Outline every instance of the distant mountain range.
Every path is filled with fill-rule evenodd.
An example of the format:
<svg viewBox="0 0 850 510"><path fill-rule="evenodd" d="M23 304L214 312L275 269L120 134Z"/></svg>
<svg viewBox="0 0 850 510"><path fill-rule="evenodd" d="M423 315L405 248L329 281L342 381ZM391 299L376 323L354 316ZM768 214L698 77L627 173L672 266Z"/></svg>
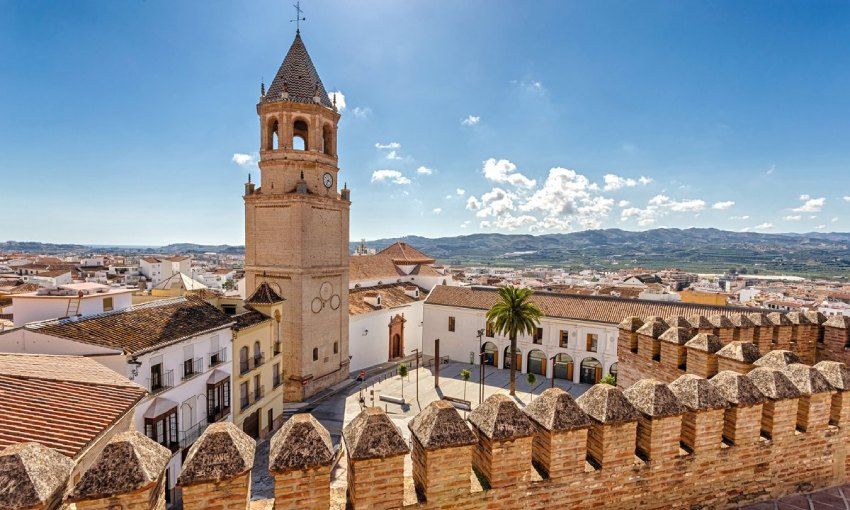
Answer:
<svg viewBox="0 0 850 510"><path fill-rule="evenodd" d="M593 230L561 234L534 235L512 234L474 234L454 237L430 238L411 236L366 241L367 247L379 249L397 241L403 241L446 263L479 263L513 265L550 264L577 267L609 268L639 266L650 268L677 267L694 271L721 272L734 268L755 272L783 273L847 278L850 274L850 233L771 234L750 232L733 232L707 228L677 229L663 228L637 232L617 229ZM36 253L84 253L92 251L118 253L197 253L212 252L236 254L244 252L242 246L178 243L156 248L148 247L113 247L9 241L0 244L0 251L24 251ZM351 242L352 250L360 242Z"/></svg>

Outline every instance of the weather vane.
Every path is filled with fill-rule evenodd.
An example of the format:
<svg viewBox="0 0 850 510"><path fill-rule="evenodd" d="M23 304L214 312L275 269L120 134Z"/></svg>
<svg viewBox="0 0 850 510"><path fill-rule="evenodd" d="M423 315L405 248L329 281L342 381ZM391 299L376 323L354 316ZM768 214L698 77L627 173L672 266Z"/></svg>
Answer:
<svg viewBox="0 0 850 510"><path fill-rule="evenodd" d="M297 32L300 32L300 21L306 21L306 17L302 17L303 12L300 6L300 0L298 0L293 6L296 11L296 18L289 21L292 22L296 22Z"/></svg>

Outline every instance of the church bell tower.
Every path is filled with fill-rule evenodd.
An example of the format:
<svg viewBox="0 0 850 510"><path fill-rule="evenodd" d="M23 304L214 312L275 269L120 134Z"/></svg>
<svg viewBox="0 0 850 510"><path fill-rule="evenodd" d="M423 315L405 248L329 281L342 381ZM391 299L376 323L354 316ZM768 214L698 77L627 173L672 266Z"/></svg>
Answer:
<svg viewBox="0 0 850 510"><path fill-rule="evenodd" d="M299 30L268 91L263 87L257 108L260 124L260 185L245 187L245 271L247 296L251 295L264 282L285 300L281 327L284 401L297 402L348 377L349 356L348 321L349 243L349 191L338 187L337 131L340 114L325 89L302 40Z"/></svg>

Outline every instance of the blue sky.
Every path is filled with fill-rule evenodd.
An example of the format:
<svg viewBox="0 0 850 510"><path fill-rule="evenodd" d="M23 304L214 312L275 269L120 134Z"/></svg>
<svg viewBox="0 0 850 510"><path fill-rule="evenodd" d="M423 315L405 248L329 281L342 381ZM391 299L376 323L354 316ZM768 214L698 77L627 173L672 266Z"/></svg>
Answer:
<svg viewBox="0 0 850 510"><path fill-rule="evenodd" d="M305 0L303 37L327 89L345 96L339 143L341 178L352 190L351 239L417 234L431 237L478 232L554 232L601 227L635 229L700 226L768 232L850 231L850 2L688 2L325 1ZM151 245L178 242L243 243L242 186L259 142L256 108L261 77L269 83L294 37L292 2L152 1L49 2L0 0L0 239Z"/></svg>

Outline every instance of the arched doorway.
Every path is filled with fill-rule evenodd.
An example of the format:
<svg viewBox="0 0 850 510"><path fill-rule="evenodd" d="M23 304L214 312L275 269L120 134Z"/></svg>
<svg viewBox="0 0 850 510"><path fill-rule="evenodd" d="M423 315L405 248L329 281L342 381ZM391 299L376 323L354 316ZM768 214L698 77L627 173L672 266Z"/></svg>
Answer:
<svg viewBox="0 0 850 510"><path fill-rule="evenodd" d="M498 350L495 344L491 342L485 342L482 347L482 364L497 367L498 365Z"/></svg>
<svg viewBox="0 0 850 510"><path fill-rule="evenodd" d="M567 353L560 353L555 357L553 370L553 374L555 378L565 379L571 381L573 380L574 366L573 360Z"/></svg>
<svg viewBox="0 0 850 510"><path fill-rule="evenodd" d="M507 346L504 350L504 369L511 369L512 362L516 364L516 370L521 372L522 366L522 352L518 347L513 356L510 355L510 346Z"/></svg>
<svg viewBox="0 0 850 510"><path fill-rule="evenodd" d="M398 314L391 318L389 325L389 358L390 360L399 358L404 356L404 325L406 321L402 314Z"/></svg>
<svg viewBox="0 0 850 510"><path fill-rule="evenodd" d="M614 381L615 385L617 381L617 379L618 363L616 362L609 367L609 374L613 377Z"/></svg>
<svg viewBox="0 0 850 510"><path fill-rule="evenodd" d="M527 372L543 376L546 376L546 371L547 359L545 353L536 349L531 351L530 351L528 355Z"/></svg>
<svg viewBox="0 0 850 510"><path fill-rule="evenodd" d="M586 384L594 384L598 383L602 376L602 366L600 362L594 358L591 357L583 359L580 366L580 382Z"/></svg>

